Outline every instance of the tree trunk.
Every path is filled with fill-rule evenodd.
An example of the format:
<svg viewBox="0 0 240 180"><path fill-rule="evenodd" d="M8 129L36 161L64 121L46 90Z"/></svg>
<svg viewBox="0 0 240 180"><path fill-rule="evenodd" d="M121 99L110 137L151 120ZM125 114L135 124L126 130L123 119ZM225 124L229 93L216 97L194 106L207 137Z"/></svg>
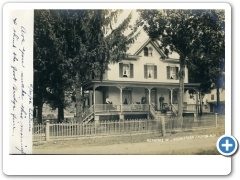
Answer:
<svg viewBox="0 0 240 180"><path fill-rule="evenodd" d="M178 110L178 117L182 117L183 109L183 100L184 86L185 70L185 56L181 55L180 56L180 63L179 78L179 95Z"/></svg>
<svg viewBox="0 0 240 180"><path fill-rule="evenodd" d="M65 98L63 89L59 89L59 93L60 97L59 96L58 111L58 123L63 122L64 118L64 104Z"/></svg>
<svg viewBox="0 0 240 180"><path fill-rule="evenodd" d="M81 115L82 111L82 104L81 100L82 102L81 93L81 81L79 76L80 76L78 72L77 71L76 80L76 120L77 122L81 122L82 120L82 113Z"/></svg>
<svg viewBox="0 0 240 180"><path fill-rule="evenodd" d="M40 103L39 101L38 107L37 116L37 120L38 124L41 124L42 122L42 111L43 105L42 100Z"/></svg>
<svg viewBox="0 0 240 180"><path fill-rule="evenodd" d="M58 123L63 122L64 118L64 108L62 103L61 102L58 106Z"/></svg>
<svg viewBox="0 0 240 180"><path fill-rule="evenodd" d="M219 87L220 89L219 84L219 76L217 80L217 85L216 92L217 100L216 111L219 115L220 111L220 98Z"/></svg>
<svg viewBox="0 0 240 180"><path fill-rule="evenodd" d="M200 103L199 101L200 105L199 104L200 107L199 112L199 116L202 116L202 100L201 91L199 94L199 99Z"/></svg>

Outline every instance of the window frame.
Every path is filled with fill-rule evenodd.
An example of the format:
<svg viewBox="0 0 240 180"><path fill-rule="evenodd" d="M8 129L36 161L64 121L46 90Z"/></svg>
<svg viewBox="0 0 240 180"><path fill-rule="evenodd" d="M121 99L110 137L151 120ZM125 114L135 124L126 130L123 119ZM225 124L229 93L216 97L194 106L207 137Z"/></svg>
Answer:
<svg viewBox="0 0 240 180"><path fill-rule="evenodd" d="M214 94L211 94L211 100L214 100Z"/></svg>
<svg viewBox="0 0 240 180"><path fill-rule="evenodd" d="M144 47L143 52L144 50L144 56L148 57L149 55L149 48L148 47Z"/></svg>
<svg viewBox="0 0 240 180"><path fill-rule="evenodd" d="M167 72L167 79L170 80L179 80L178 74L179 70L179 67L177 66L168 65L170 66L166 66ZM171 69L174 68L175 70L175 76L174 74L175 78L171 78Z"/></svg>
<svg viewBox="0 0 240 180"><path fill-rule="evenodd" d="M122 78L134 78L134 65L132 63L128 62L120 62L119 65L119 77ZM128 69L129 67L127 77L124 77L125 73L124 75L124 68L123 67L124 65L128 65Z"/></svg>
<svg viewBox="0 0 240 180"><path fill-rule="evenodd" d="M147 79L157 79L157 65L153 64L144 64L144 78ZM150 78L149 76L149 69L147 68L152 67L152 73Z"/></svg>

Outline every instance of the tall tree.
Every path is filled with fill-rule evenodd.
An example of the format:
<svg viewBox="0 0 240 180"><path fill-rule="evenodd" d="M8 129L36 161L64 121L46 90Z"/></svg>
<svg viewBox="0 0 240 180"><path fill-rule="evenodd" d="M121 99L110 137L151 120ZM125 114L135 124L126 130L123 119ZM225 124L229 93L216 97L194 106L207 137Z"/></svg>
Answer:
<svg viewBox="0 0 240 180"><path fill-rule="evenodd" d="M35 101L38 108L38 122L41 123L42 119L42 109L43 103L49 104L52 109L58 109L58 122L61 122L64 118L64 108L69 104L65 99L65 91L69 91L72 87L73 80L69 78L72 70L70 66L71 62L65 59L63 47L65 41L62 35L63 30L61 24L61 19L59 11L49 10L36 10L34 18L35 18L34 29L34 65L35 73L34 84Z"/></svg>
<svg viewBox="0 0 240 180"><path fill-rule="evenodd" d="M144 29L152 39L161 41L161 47L167 55L173 51L177 52L180 57L179 86L179 91L178 114L180 118L182 116L183 108L183 99L184 85L185 71L186 61L192 61L192 55L199 47L208 45L207 43L217 42L222 40L222 38L217 36L210 36L214 34L207 36L211 31L217 32L223 29L222 24L222 14L219 16L218 10L140 10L140 14L141 18L139 22L144 21ZM204 55L208 55L206 52Z"/></svg>
<svg viewBox="0 0 240 180"><path fill-rule="evenodd" d="M100 79L102 79L102 75L108 67L109 62L116 62L120 60L124 55L126 51L126 45L131 42L132 36L124 36L124 32L128 27L129 23L131 19L131 14L117 26L113 29L113 24L115 24L118 16L122 11L120 10L70 10L68 11L64 11L65 16L66 31L66 45L67 47L66 54L68 58L73 59L73 65L76 79L75 83L76 97L76 111L77 121L81 121L82 103L82 86L93 71L93 67L96 67L100 73Z"/></svg>
<svg viewBox="0 0 240 180"><path fill-rule="evenodd" d="M117 16L123 11L121 10L41 10L37 10L35 20L35 68L45 79L40 81L41 83L40 87L44 90L36 91L41 93L36 95L39 97L45 92L46 101L54 108L58 107L58 120L63 119L63 109L65 105L64 91L71 91L72 86L73 87L76 95L76 112L77 120L81 121L82 105L82 86L93 72L93 68L96 68L100 73L101 78L106 69L109 62L117 62L125 55L127 44L132 43L137 29L136 27L129 35L124 35L124 31L128 28L129 23L131 19L131 14L116 27ZM74 81L74 88L72 85Z"/></svg>
<svg viewBox="0 0 240 180"><path fill-rule="evenodd" d="M190 82L197 82L201 83L199 89L202 95L209 93L213 89L217 89L217 109L219 109L220 104L219 93L219 89L224 89L225 83L224 84L225 78L224 76L225 68L225 16L224 11L220 10L216 10L212 13L206 13L203 17L206 19L199 26L206 26L207 23L207 28L202 29L202 35L194 42L196 47L199 47L193 49L189 57L190 61L187 61L187 64L189 71ZM208 28L209 26L212 28Z"/></svg>

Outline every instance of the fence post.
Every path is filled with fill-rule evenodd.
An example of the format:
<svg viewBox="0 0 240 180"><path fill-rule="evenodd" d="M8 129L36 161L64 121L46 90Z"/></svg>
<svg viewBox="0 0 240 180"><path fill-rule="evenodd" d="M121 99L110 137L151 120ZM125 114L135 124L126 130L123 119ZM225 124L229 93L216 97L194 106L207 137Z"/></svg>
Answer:
<svg viewBox="0 0 240 180"><path fill-rule="evenodd" d="M162 135L164 138L165 134L165 120L164 115L162 118L161 116L162 129Z"/></svg>
<svg viewBox="0 0 240 180"><path fill-rule="evenodd" d="M217 115L219 114L217 113L215 113L215 126L217 129L218 120L216 119L218 119Z"/></svg>
<svg viewBox="0 0 240 180"><path fill-rule="evenodd" d="M46 120L45 134L46 140L47 141L51 140L50 139L50 131L49 133L50 129L49 126L50 128L50 120Z"/></svg>

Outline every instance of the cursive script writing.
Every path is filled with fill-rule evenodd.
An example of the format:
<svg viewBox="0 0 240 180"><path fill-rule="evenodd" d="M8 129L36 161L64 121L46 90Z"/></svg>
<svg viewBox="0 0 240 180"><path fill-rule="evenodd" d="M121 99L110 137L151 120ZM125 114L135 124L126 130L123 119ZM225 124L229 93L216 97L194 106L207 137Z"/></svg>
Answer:
<svg viewBox="0 0 240 180"><path fill-rule="evenodd" d="M16 31L17 30L13 29L13 47L16 48L15 44L15 40L18 40L19 38L17 34L16 35Z"/></svg>
<svg viewBox="0 0 240 180"><path fill-rule="evenodd" d="M11 66L11 67L13 71L13 79L16 83L17 80L16 75L17 68L15 66Z"/></svg>
<svg viewBox="0 0 240 180"><path fill-rule="evenodd" d="M20 112L20 117L21 119L26 118L27 113L26 112L24 109L23 103L20 108L21 109Z"/></svg>
<svg viewBox="0 0 240 180"><path fill-rule="evenodd" d="M28 85L29 92L28 97L29 95L29 104L32 104L33 102L33 96L32 98L33 90L33 85L31 83L29 87Z"/></svg>
<svg viewBox="0 0 240 180"><path fill-rule="evenodd" d="M26 30L22 25L21 28L21 32L22 42L21 40L22 43L25 42L25 38Z"/></svg>
<svg viewBox="0 0 240 180"><path fill-rule="evenodd" d="M24 83L23 76L23 72L21 72L21 94L22 100L23 98L26 93L24 89Z"/></svg>
<svg viewBox="0 0 240 180"><path fill-rule="evenodd" d="M12 130L13 132L12 133L14 134L14 129L16 128L15 123L15 119L17 119L16 115L12 113L11 112L12 118L12 122L13 126Z"/></svg>
<svg viewBox="0 0 240 180"><path fill-rule="evenodd" d="M25 51L24 47L21 49L18 50L21 52L22 63L22 67L24 67L25 69L24 62Z"/></svg>
<svg viewBox="0 0 240 180"><path fill-rule="evenodd" d="M17 55L14 51L13 54L14 55L13 58L13 62L18 61Z"/></svg>
<svg viewBox="0 0 240 180"><path fill-rule="evenodd" d="M24 151L23 145L24 147L23 142L23 125L21 121L20 122L20 147L19 149L16 145L15 148L21 152L21 154L26 154Z"/></svg>
<svg viewBox="0 0 240 180"><path fill-rule="evenodd" d="M33 131L32 130L33 114L33 109L31 108L29 108L29 132Z"/></svg>
<svg viewBox="0 0 240 180"><path fill-rule="evenodd" d="M11 101L13 105L13 110L15 110L16 106L17 99L16 98L16 94L17 88L15 84L14 83L12 88L13 90L13 99Z"/></svg>
<svg viewBox="0 0 240 180"><path fill-rule="evenodd" d="M14 18L13 21L14 25L17 25L17 18Z"/></svg>

